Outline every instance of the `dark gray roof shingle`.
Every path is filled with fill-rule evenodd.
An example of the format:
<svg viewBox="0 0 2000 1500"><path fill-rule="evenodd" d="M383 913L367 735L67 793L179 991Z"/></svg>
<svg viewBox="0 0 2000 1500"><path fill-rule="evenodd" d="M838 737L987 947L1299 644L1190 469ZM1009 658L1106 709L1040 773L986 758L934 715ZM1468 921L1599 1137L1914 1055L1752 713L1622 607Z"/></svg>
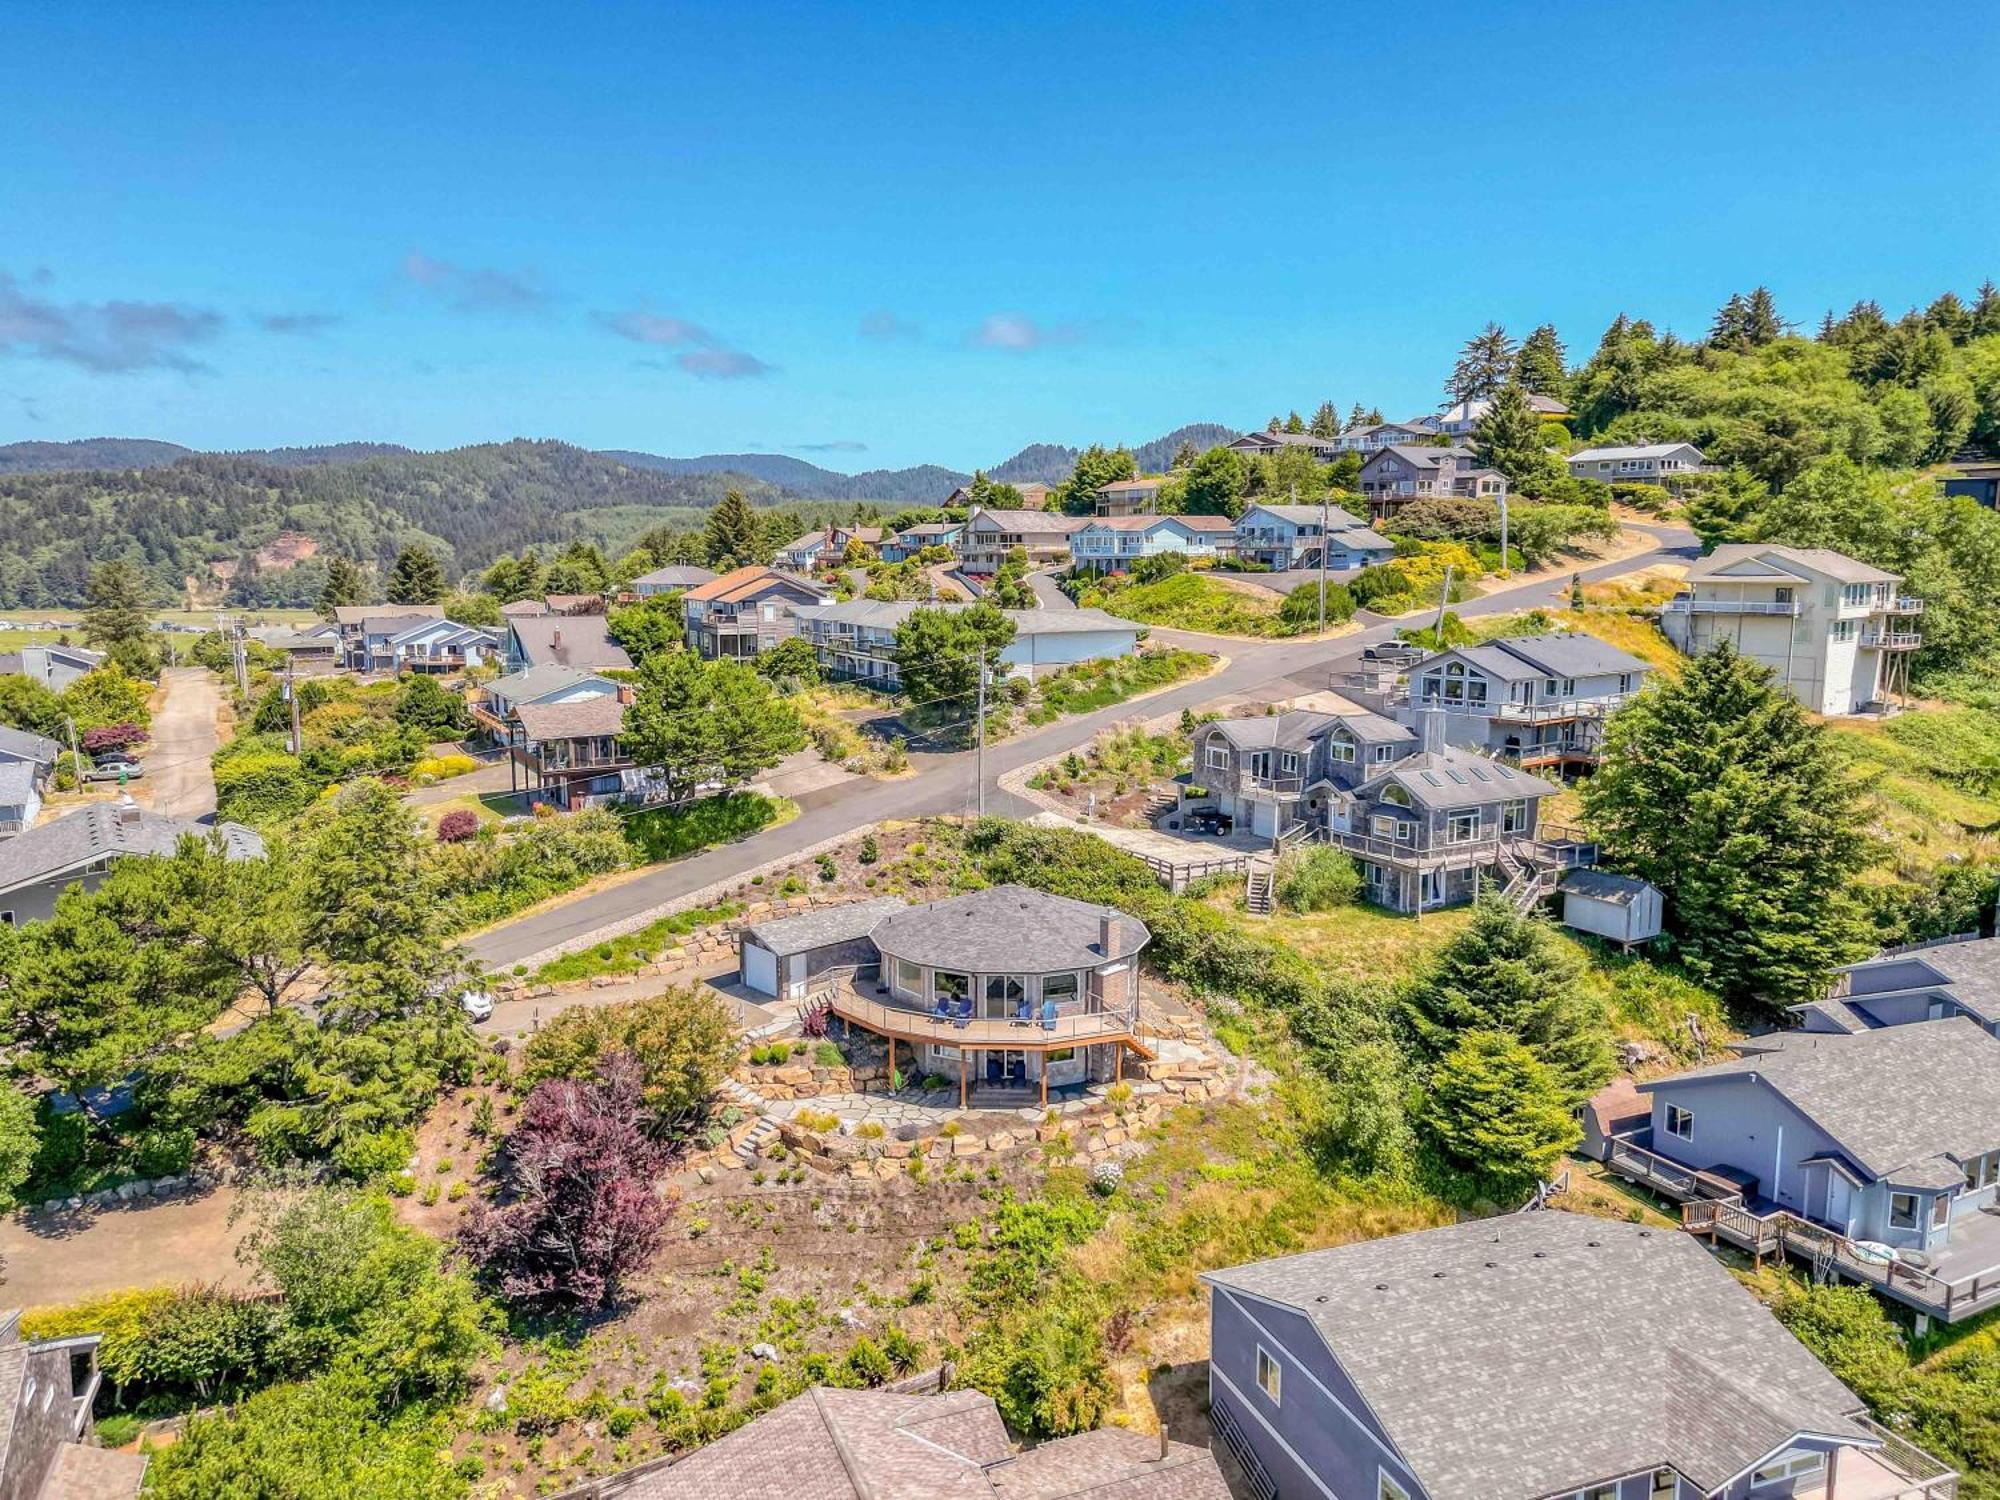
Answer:
<svg viewBox="0 0 2000 1500"><path fill-rule="evenodd" d="M1682 1233L1549 1211L1505 1216L1211 1272L1207 1281L1296 1309L1311 1321L1427 1490L1441 1500L1532 1500L1660 1466L1673 1466L1707 1490L1719 1486L1800 1431L1863 1438L1851 1417L1862 1404L1739 1285L1699 1242Z"/></svg>
<svg viewBox="0 0 2000 1500"><path fill-rule="evenodd" d="M743 929L757 944L780 956L791 956L823 947L867 937L888 913L904 909L905 903L898 897L881 897L817 909L800 915L764 920Z"/></svg>
<svg viewBox="0 0 2000 1500"><path fill-rule="evenodd" d="M205 838L218 833L230 858L255 858L264 853L262 836L242 825L227 821L212 828L189 820L162 815L124 803L96 803L0 843L0 894L77 869L95 860L127 856L172 854L183 835Z"/></svg>
<svg viewBox="0 0 2000 1500"><path fill-rule="evenodd" d="M1118 957L1131 958L1151 939L1146 924L1109 908L1012 885L1002 885L950 899L906 908L888 915L870 934L882 953L932 967L980 973L1048 973L1094 968L1109 960L1099 948L1100 919L1108 914L1118 926Z"/></svg>

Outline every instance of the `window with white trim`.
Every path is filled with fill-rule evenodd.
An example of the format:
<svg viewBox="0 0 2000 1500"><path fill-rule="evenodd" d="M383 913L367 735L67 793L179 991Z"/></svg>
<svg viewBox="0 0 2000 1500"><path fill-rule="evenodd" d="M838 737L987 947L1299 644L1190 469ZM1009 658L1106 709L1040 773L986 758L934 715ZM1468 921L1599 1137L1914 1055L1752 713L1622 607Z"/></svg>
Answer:
<svg viewBox="0 0 2000 1500"><path fill-rule="evenodd" d="M1378 1483L1377 1500L1410 1500L1409 1492L1394 1480L1384 1471L1378 1470Z"/></svg>
<svg viewBox="0 0 2000 1500"><path fill-rule="evenodd" d="M1918 1195L1906 1192L1891 1192L1889 1203L1889 1223L1891 1227L1909 1229L1917 1228L1917 1213Z"/></svg>
<svg viewBox="0 0 2000 1500"><path fill-rule="evenodd" d="M1678 1478L1674 1470L1665 1468L1654 1471L1650 1493L1651 1500L1674 1500L1678 1493Z"/></svg>
<svg viewBox="0 0 2000 1500"><path fill-rule="evenodd" d="M1209 770L1226 770L1229 762L1229 752L1226 744L1211 743L1206 750L1206 765Z"/></svg>
<svg viewBox="0 0 2000 1500"><path fill-rule="evenodd" d="M1479 837L1480 825L1480 813L1476 810L1451 813L1448 817L1446 825L1446 842L1455 844L1475 841Z"/></svg>
<svg viewBox="0 0 2000 1500"><path fill-rule="evenodd" d="M1788 1450L1769 1463L1758 1468L1751 1474L1751 1489L1755 1489L1794 1481L1822 1474L1826 1464L1826 1455L1822 1452L1809 1452L1801 1450Z"/></svg>
<svg viewBox="0 0 2000 1500"><path fill-rule="evenodd" d="M1694 1117L1691 1111L1680 1105L1669 1103L1665 1111L1665 1129L1668 1134L1684 1141L1692 1141L1694 1126Z"/></svg>
<svg viewBox="0 0 2000 1500"><path fill-rule="evenodd" d="M1338 739L1331 739L1326 742L1328 758L1332 761L1353 765L1356 760L1356 745L1350 741Z"/></svg>
<svg viewBox="0 0 2000 1500"><path fill-rule="evenodd" d="M1273 1356L1260 1345L1256 1351L1256 1378L1258 1386L1274 1405L1281 1404L1281 1391L1282 1375L1281 1368Z"/></svg>
<svg viewBox="0 0 2000 1500"><path fill-rule="evenodd" d="M1395 754L1395 747L1391 745L1380 745L1375 747L1372 752L1372 759L1378 763L1386 763L1392 760Z"/></svg>

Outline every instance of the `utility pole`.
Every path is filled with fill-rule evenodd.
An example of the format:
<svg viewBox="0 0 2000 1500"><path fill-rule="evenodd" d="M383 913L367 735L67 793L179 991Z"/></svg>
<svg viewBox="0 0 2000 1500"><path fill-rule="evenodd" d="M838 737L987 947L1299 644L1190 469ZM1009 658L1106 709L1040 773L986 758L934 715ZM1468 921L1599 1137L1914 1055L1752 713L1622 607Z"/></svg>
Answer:
<svg viewBox="0 0 2000 1500"><path fill-rule="evenodd" d="M1437 649L1442 650L1446 648L1442 633L1443 621L1447 608L1455 564L1448 564L1443 584L1438 612L1434 622L1433 632L1437 642Z"/></svg>
<svg viewBox="0 0 2000 1500"><path fill-rule="evenodd" d="M284 693L288 703L289 715L289 752L295 757L301 753L300 707L294 679L294 656L287 651L287 657Z"/></svg>
<svg viewBox="0 0 2000 1500"><path fill-rule="evenodd" d="M1499 494L1501 566L1503 572L1512 571L1508 548L1509 530L1508 498L1504 486Z"/></svg>
<svg viewBox="0 0 2000 1500"><path fill-rule="evenodd" d="M983 642L978 651L977 730L976 751L976 803L978 816L983 818L985 814L985 787L983 754L985 733L986 667Z"/></svg>
<svg viewBox="0 0 2000 1500"><path fill-rule="evenodd" d="M1329 516L1330 494L1323 494L1321 509L1320 550L1320 573L1318 595L1318 613L1317 628L1319 632L1324 633L1326 622L1327 579L1330 545Z"/></svg>
<svg viewBox="0 0 2000 1500"><path fill-rule="evenodd" d="M71 767L72 773L77 782L76 790L80 791L84 790L82 764L73 717L66 716L64 721L67 731L72 758Z"/></svg>

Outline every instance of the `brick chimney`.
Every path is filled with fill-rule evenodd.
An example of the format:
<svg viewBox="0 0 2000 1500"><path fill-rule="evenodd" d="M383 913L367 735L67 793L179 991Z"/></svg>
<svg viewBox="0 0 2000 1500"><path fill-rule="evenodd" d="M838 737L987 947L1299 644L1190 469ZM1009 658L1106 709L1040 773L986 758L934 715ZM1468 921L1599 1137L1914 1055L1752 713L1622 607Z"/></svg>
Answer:
<svg viewBox="0 0 2000 1500"><path fill-rule="evenodd" d="M616 688L616 700L622 705L632 704L635 700L635 691L633 685L629 683L619 683Z"/></svg>
<svg viewBox="0 0 2000 1500"><path fill-rule="evenodd" d="M562 644L562 632L560 628L557 628L552 631L551 638L551 645L553 649L560 651Z"/></svg>
<svg viewBox="0 0 2000 1500"><path fill-rule="evenodd" d="M1122 956L1120 949L1122 932L1117 915L1108 909L1100 914L1098 945L1101 957L1108 960Z"/></svg>

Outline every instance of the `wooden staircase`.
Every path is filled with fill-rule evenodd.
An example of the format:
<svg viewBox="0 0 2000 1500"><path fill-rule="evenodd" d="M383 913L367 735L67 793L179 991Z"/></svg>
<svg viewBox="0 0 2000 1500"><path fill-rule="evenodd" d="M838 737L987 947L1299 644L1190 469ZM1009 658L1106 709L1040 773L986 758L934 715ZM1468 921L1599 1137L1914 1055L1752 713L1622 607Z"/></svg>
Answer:
<svg viewBox="0 0 2000 1500"><path fill-rule="evenodd" d="M1268 916L1272 913L1274 902L1273 886L1274 882L1274 866L1258 858L1249 864L1246 877L1246 911L1252 916Z"/></svg>
<svg viewBox="0 0 2000 1500"><path fill-rule="evenodd" d="M1508 842L1504 841L1497 845L1497 863L1507 881L1500 895L1518 913L1525 915L1554 891L1561 878L1561 869L1540 863Z"/></svg>

